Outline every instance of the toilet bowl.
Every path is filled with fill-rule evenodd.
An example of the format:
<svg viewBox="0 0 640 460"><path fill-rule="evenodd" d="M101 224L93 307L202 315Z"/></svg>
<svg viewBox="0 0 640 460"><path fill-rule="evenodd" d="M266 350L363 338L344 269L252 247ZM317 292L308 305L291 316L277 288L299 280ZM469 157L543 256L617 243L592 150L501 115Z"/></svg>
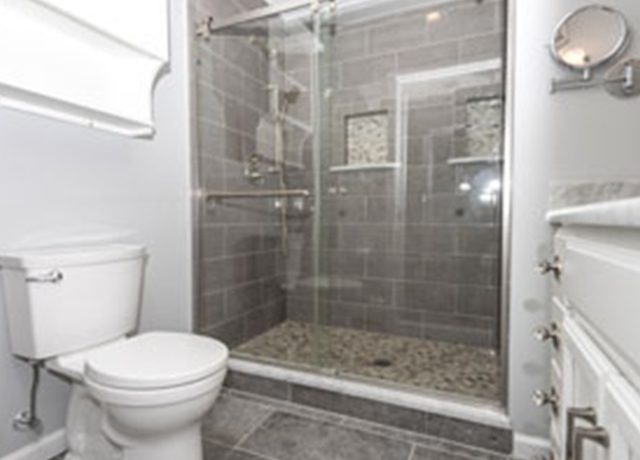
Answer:
<svg viewBox="0 0 640 460"><path fill-rule="evenodd" d="M167 459L183 458L188 459L201 459L200 434L200 421L212 406L220 391L225 376L228 350L221 342L195 335L166 332L149 332L96 347L89 350L58 357L46 362L47 369L73 380L73 394L68 413L67 433L69 447L68 460L93 459L96 451L114 451L103 458L123 458L128 460ZM112 448L98 449L102 445L113 444Z"/></svg>
<svg viewBox="0 0 640 460"><path fill-rule="evenodd" d="M150 332L134 335L139 311L143 269L146 252L140 246L111 245L103 247L83 247L26 251L0 256L12 348L17 356L43 362L47 370L71 380L72 389L67 418L68 460L202 460L200 428L202 419L212 406L220 391L227 370L228 350L220 341L194 334L170 332Z"/></svg>

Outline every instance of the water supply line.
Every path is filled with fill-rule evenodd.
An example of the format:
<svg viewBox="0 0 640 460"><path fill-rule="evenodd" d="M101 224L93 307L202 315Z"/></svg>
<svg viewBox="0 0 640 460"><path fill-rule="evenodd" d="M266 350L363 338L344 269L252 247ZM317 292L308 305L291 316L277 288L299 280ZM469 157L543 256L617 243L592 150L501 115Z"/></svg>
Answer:
<svg viewBox="0 0 640 460"><path fill-rule="evenodd" d="M42 428L42 423L37 414L37 396L40 379L40 372L43 362L38 360L28 360L28 364L31 366L32 372L32 381L30 390L29 403L28 409L22 411L15 416L13 422L13 426L16 431L26 432L29 431L40 433Z"/></svg>

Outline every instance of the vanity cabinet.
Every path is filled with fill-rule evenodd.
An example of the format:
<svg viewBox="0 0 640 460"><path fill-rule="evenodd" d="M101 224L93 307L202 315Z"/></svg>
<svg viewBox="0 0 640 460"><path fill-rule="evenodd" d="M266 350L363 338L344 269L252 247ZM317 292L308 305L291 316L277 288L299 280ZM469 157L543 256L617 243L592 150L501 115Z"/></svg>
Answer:
<svg viewBox="0 0 640 460"><path fill-rule="evenodd" d="M549 406L551 411L550 437L554 460L640 460L640 228L573 224L559 227L555 237L555 251L557 272L546 270L552 280L551 323L542 332L537 331L536 336L546 342L551 342L551 388L545 392L546 399L536 401L541 405ZM553 340L547 340L551 329Z"/></svg>

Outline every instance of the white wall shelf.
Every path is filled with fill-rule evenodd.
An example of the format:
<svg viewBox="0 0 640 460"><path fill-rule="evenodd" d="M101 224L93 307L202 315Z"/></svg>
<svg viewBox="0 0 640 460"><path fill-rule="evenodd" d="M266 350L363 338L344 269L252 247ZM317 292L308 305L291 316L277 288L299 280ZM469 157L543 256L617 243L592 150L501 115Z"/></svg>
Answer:
<svg viewBox="0 0 640 460"><path fill-rule="evenodd" d="M3 0L0 4L0 107L10 108L135 137L150 136L154 133L153 106L153 90L160 75L169 67L169 46L168 3L164 0L111 0L107 2L95 0Z"/></svg>

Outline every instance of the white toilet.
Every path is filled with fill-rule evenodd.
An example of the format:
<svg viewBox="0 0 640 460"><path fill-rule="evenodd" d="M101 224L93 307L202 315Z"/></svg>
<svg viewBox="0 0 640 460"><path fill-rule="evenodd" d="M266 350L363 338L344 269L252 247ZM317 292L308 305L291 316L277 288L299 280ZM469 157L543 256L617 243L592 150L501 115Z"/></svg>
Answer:
<svg viewBox="0 0 640 460"><path fill-rule="evenodd" d="M144 247L112 244L98 247L61 248L19 251L0 256L12 350L18 357L44 361L47 368L70 379L73 385L67 420L68 460L202 460L200 432L201 420L213 404L221 388L226 372L228 351L224 344L209 338L186 333L154 332L132 335L137 327L146 254Z"/></svg>

